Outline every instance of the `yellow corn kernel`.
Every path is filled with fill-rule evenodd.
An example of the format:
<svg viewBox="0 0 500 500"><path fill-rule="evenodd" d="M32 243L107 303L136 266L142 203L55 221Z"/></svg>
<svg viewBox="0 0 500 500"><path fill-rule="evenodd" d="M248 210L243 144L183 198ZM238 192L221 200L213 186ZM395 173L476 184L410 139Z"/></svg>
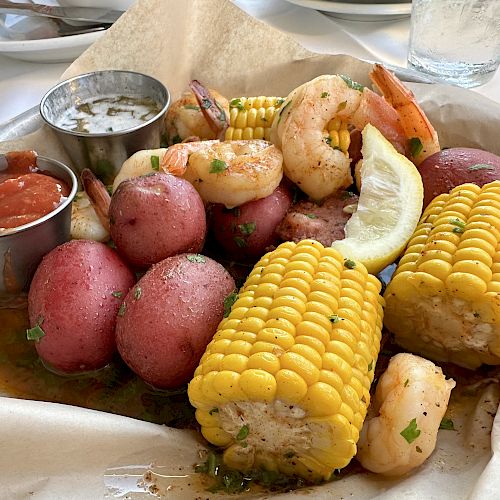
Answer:
<svg viewBox="0 0 500 500"><path fill-rule="evenodd" d="M262 139L269 140L271 127L273 121L282 104L283 98L261 96L247 98L243 97L230 100L229 126L226 131L225 136L225 140L253 139Z"/></svg>
<svg viewBox="0 0 500 500"><path fill-rule="evenodd" d="M221 328L209 345L188 391L191 402L196 406L200 424L208 430L203 434L215 444L224 443L226 463L241 470L261 467L310 478L328 478L334 468L345 466L355 454L357 441L369 401L369 391L380 344L383 300L379 295L381 284L360 265L354 270L344 269L342 256L336 251L310 239L298 243L286 242L260 259L250 274L228 317L221 322ZM246 428L243 446L237 436L242 428ZM262 111L252 115L246 107L247 116L258 121ZM282 432L269 431L282 424ZM209 414L214 406L219 413ZM219 425L220 434L214 430Z"/></svg>

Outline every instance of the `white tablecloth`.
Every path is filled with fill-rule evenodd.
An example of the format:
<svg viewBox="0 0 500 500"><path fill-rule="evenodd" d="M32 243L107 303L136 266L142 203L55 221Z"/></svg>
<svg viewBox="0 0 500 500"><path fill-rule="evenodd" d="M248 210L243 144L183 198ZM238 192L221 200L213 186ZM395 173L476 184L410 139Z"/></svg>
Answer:
<svg viewBox="0 0 500 500"><path fill-rule="evenodd" d="M409 18L390 21L350 21L335 19L308 8L300 7L283 0L235 0L235 4L252 15L287 33L308 49L319 53L348 54L363 59L383 62L396 66L405 67L409 26ZM58 79L70 63L42 64L19 61L0 55L0 124L39 103L42 96ZM500 71L490 82L474 90L500 103ZM255 40L251 43L259 43Z"/></svg>

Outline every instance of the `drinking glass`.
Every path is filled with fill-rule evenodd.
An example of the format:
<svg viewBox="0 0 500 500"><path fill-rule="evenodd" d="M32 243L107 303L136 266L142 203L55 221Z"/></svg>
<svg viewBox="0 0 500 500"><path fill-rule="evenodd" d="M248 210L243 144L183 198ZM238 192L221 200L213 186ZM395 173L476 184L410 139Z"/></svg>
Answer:
<svg viewBox="0 0 500 500"><path fill-rule="evenodd" d="M449 83L466 87L472 87L483 84L493 76L500 62L500 0L413 0L408 58L408 66L444 80Z"/></svg>

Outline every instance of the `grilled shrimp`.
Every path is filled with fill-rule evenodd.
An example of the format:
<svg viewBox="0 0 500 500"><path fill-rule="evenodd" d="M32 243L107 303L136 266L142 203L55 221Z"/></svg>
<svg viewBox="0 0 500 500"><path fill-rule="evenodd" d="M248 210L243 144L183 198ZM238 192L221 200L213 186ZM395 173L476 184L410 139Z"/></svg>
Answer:
<svg viewBox="0 0 500 500"><path fill-rule="evenodd" d="M328 132L333 121L337 123L338 134L348 135L351 129L362 130L366 124L371 123L390 141L399 152L407 155L417 164L431 154L439 150L439 144L436 133L411 94L396 77L379 65L375 65L370 77L387 96L387 100L367 88L353 82L348 77L337 75L322 75L298 87L287 97L273 123L271 139L283 152L285 174L313 199L322 199L350 185L352 181L348 151L349 140L334 144Z"/></svg>
<svg viewBox="0 0 500 500"><path fill-rule="evenodd" d="M85 190L77 193L72 205L71 224L71 239L86 239L104 242L108 240L110 236L108 231L102 224L91 201L85 192Z"/></svg>
<svg viewBox="0 0 500 500"><path fill-rule="evenodd" d="M365 468L373 472L393 476L402 475L419 466L430 456L435 447L439 426L448 404L451 391L455 386L454 380L445 378L441 369L426 359L407 353L400 353L392 358L387 369L379 380L374 399L372 403L373 407L370 411L379 415L366 420L361 432L358 447L357 459Z"/></svg>
<svg viewBox="0 0 500 500"><path fill-rule="evenodd" d="M194 185L204 202L221 203L230 208L241 205L247 202L269 196L277 187L282 179L283 173L282 165L283 161L282 155L278 148L266 141L259 140L219 141L206 141L178 144L170 147L164 156L161 165L162 170L184 178Z"/></svg>

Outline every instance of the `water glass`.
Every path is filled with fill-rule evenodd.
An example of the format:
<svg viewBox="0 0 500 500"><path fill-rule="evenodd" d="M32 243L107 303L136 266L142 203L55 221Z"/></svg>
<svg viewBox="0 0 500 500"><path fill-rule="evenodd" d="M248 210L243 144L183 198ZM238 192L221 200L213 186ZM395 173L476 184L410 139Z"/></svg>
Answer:
<svg viewBox="0 0 500 500"><path fill-rule="evenodd" d="M500 62L500 0L413 0L408 58L408 66L441 79L449 83L466 87L478 86L488 81L494 74Z"/></svg>

